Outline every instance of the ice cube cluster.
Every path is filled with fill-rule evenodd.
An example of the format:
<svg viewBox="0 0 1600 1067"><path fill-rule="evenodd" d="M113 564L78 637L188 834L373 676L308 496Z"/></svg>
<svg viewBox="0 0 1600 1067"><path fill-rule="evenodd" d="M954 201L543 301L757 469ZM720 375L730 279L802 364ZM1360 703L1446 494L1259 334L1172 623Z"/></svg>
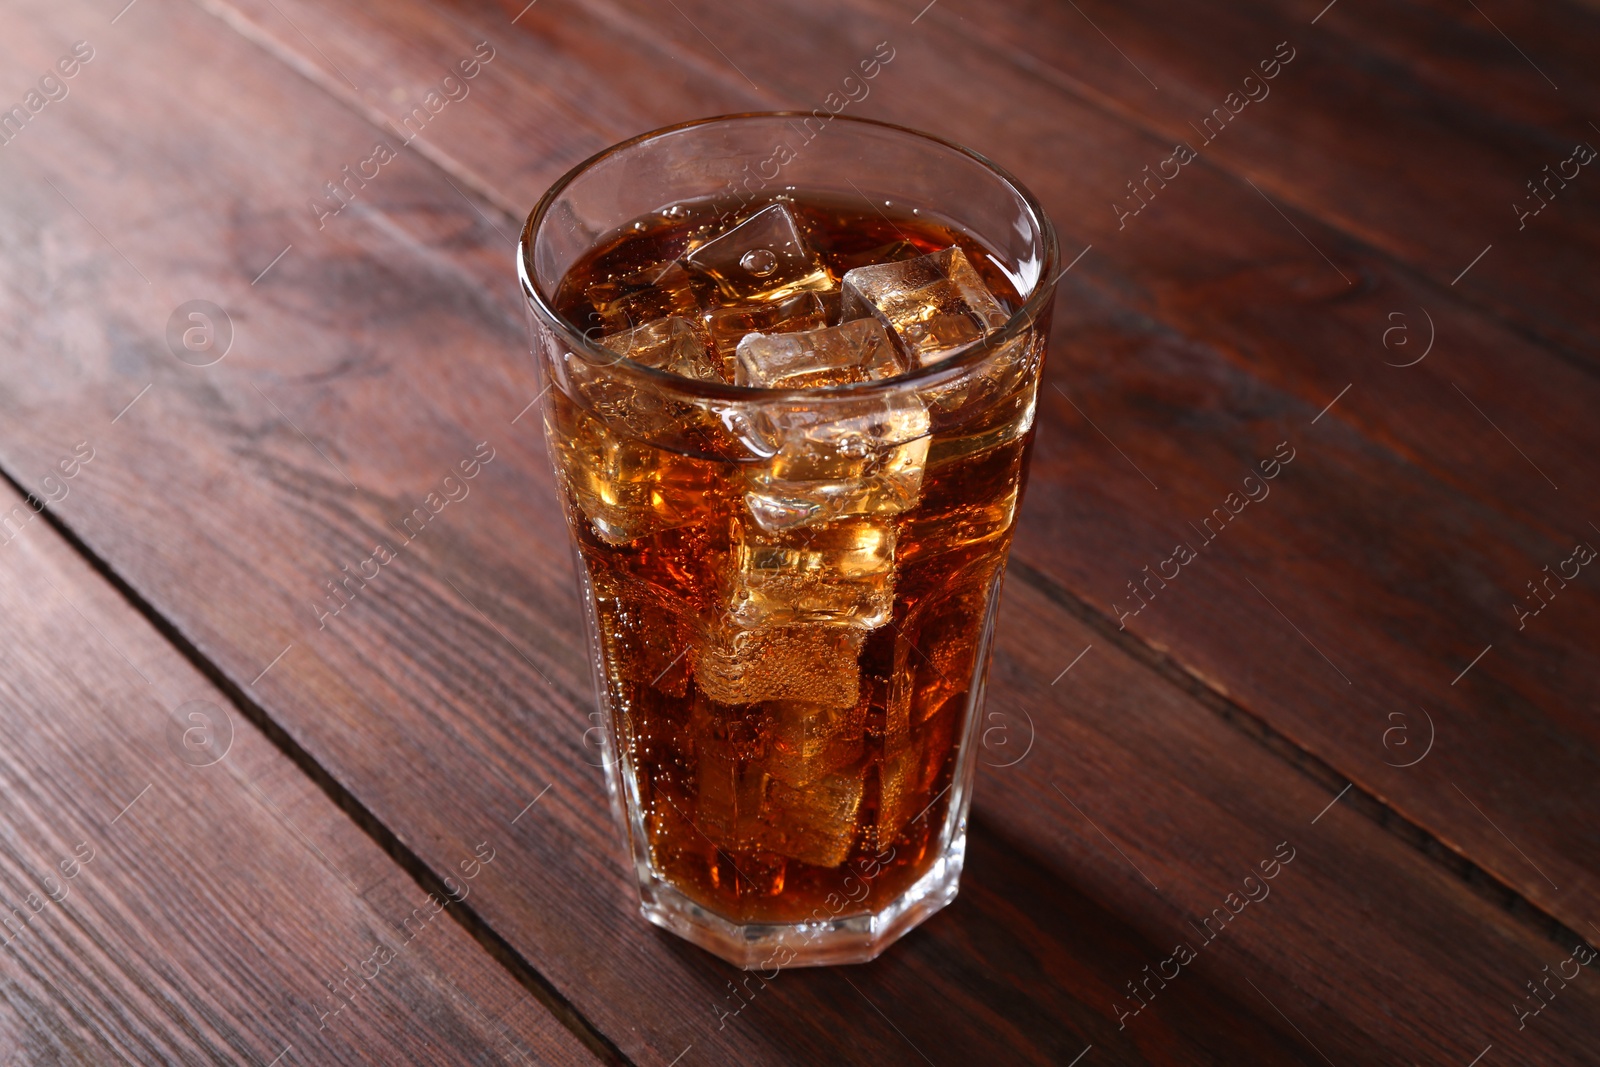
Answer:
<svg viewBox="0 0 1600 1067"><path fill-rule="evenodd" d="M646 365L696 379L772 389L809 389L879 380L943 360L1003 327L1009 316L958 245L927 255L903 239L846 259L843 276L836 279L809 243L788 204L776 201L674 259L590 284L586 294L607 334L602 343ZM633 343L636 331L655 325L653 340L692 329L708 356L692 359L681 347Z"/></svg>
<svg viewBox="0 0 1600 1067"><path fill-rule="evenodd" d="M722 848L754 848L821 866L836 866L846 858L864 793L864 707L858 657L869 634L890 621L895 599L897 518L921 499L931 423L928 404L911 389L856 395L760 399L746 406L741 438L752 454L739 463L738 485L727 491L727 559L716 582L720 604L672 631L686 635L685 668L663 670L668 685L683 685L688 676L713 705L761 708L773 722L772 743L758 761L708 732L696 740L696 827ZM777 390L812 390L880 381L945 360L1002 328L1010 316L957 245L929 254L902 240L852 258L839 277L829 272L787 204L777 201L673 259L590 285L587 294L605 331L599 344L636 363L694 380ZM618 547L706 518L708 465L639 442L618 428L590 422L562 441L573 498L601 542ZM913 791L898 784L926 760L908 728L891 718L883 743L883 817L900 823Z"/></svg>

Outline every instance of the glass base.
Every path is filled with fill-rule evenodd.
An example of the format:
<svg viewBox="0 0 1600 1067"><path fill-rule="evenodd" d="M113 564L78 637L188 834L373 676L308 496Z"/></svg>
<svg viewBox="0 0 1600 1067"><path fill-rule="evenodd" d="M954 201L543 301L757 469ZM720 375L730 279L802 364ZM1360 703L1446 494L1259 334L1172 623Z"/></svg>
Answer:
<svg viewBox="0 0 1600 1067"><path fill-rule="evenodd" d="M774 971L786 967L866 963L876 958L894 942L951 902L957 894L966 848L966 825L962 818L948 846L926 874L897 899L873 913L844 914L826 921L796 924L734 923L704 908L661 879L653 876L641 888L641 912L647 920L746 970Z"/></svg>

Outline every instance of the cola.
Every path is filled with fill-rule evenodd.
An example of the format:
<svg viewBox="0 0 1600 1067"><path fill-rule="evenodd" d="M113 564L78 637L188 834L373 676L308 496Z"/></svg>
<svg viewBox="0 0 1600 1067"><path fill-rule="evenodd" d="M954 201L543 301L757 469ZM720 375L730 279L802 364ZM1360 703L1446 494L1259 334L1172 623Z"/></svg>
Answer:
<svg viewBox="0 0 1600 1067"><path fill-rule="evenodd" d="M733 207L723 200L676 202L610 232L567 270L554 299L560 318L613 358L558 361L544 418L581 564L618 781L653 875L728 922L798 924L881 910L923 878L949 845L953 796L981 697L992 620L1031 445L1044 320L1015 323L1021 284L972 234L919 210L797 189Z"/></svg>

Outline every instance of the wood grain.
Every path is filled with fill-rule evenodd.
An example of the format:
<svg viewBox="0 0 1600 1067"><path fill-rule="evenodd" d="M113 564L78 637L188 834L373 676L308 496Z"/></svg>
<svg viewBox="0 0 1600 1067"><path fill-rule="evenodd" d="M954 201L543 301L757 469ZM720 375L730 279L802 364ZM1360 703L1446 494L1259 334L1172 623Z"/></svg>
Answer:
<svg viewBox="0 0 1600 1067"><path fill-rule="evenodd" d="M936 6L927 18L981 36L1049 83L1171 144L1181 141L1198 148L1210 163L1251 181L1285 210L1297 208L1365 247L1412 268L1431 308L1443 298L1464 299L1595 372L1600 340L1584 278L1600 247L1600 219L1586 166L1569 183L1558 178L1536 196L1525 183L1540 180L1581 141L1600 147L1600 131L1590 126L1600 95L1570 45L1600 30L1595 14L1557 3L1526 13L1488 8L1494 23L1468 5L1338 3L1313 25L1315 10L1277 0L1240 4L1167 4L1005 5L970 0ZM1296 53L1272 80L1261 78L1260 63L1272 59L1281 41ZM1149 186L1157 225L1171 214L1166 190L1159 181ZM1116 202L1139 208L1124 185L1100 198L1108 215ZM1172 198L1191 202L1185 177L1173 182ZM1221 106L1225 123L1202 129L1202 121ZM1420 353L1419 347L1386 356L1399 363ZM1158 92L1137 72L1135 62L1160 84ZM1524 203L1532 217L1519 221L1514 203ZM1494 248L1469 271L1466 267L1490 244ZM1141 183L1143 163L1124 179ZM1351 262L1323 248L1349 272ZM1539 72L1547 67L1560 92ZM1540 56L1536 66L1518 47Z"/></svg>
<svg viewBox="0 0 1600 1067"><path fill-rule="evenodd" d="M37 517L0 547L0 711L4 720L4 828L0 838L0 893L5 915L0 1046L8 1063L206 1062L437 1063L435 1048L456 1049L456 1062L598 1062L336 807ZM0 506L15 522L33 511L8 487L0 487Z"/></svg>
<svg viewBox="0 0 1600 1067"><path fill-rule="evenodd" d="M670 18L639 7L599 8L624 40L670 41L674 56L695 49L725 92L723 108L801 105L827 88L824 76L872 40L915 34L874 90L873 113L950 132L1003 159L1042 194L1067 236L1095 246L1062 302L1052 385L1079 397L1071 403L1050 389L1037 479L1017 551L1112 624L1130 581L1164 558L1280 440L1332 434L1341 452L1331 468L1312 456L1313 489L1278 494L1269 526L1241 523L1235 554L1128 625L1238 705L1392 802L1430 833L1574 926L1583 926L1598 855L1563 831L1574 812L1594 804L1594 735L1583 714L1592 666L1592 594L1577 586L1539 628L1518 632L1512 606L1544 565L1566 558L1586 525L1567 501L1594 488L1592 422L1581 414L1600 399L1590 375L1417 276L1411 268L1285 203L1288 216L1205 157L1151 211L1119 231L1106 199L1165 143L978 49L935 20L908 31L883 8L788 8L792 35L690 3ZM565 25L565 42L581 39L563 9L533 9L483 109L513 116L517 137L491 138L441 123L432 150L485 177L495 203L532 202L526 174L555 175L539 95L561 90L538 76L547 63L546 26ZM1468 716L1482 728L1454 735L1455 777L1398 774L1381 742L1395 712L1419 721L1423 715ZM1429 308L1446 349L1411 369L1381 343L1394 310ZM447 30L501 33L485 12L461 7L449 17L418 14L423 39L441 39ZM1315 618L1330 655L1365 665L1349 684L1293 631ZM682 101L664 89L638 127L690 116L703 102L701 89ZM333 25L334 40L379 40L384 24L345 10ZM962 103L973 84L1000 99L1045 99L1051 106L991 112ZM1532 795L1507 784L1507 768L1534 769L1552 788ZM297 48L262 14L256 26L281 51ZM694 28L712 26L731 61L717 60ZM1278 560L1278 574L1243 573L1245 559ZM1240 614L1231 630L1209 624L1220 604ZM1450 683L1488 645L1499 645L1463 682ZM1279 75L1280 89L1299 73L1293 63ZM1318 412L1351 387L1324 421ZM1566 494L1540 476L1547 466ZM1305 94L1283 104L1305 110ZM1403 622L1374 628L1374 616Z"/></svg>
<svg viewBox="0 0 1600 1067"><path fill-rule="evenodd" d="M45 286L13 272L4 286L18 353L60 352L63 364L10 360L3 458L9 470L41 470L76 423L108 421L147 383L154 387L114 424L117 444L59 509L65 520L235 685L435 873L453 872L463 842L506 840L504 856L465 903L633 1059L661 1063L695 1048L709 1060L963 1062L1004 1050L1013 1062L1067 1062L1092 1043L1118 1062L1320 1061L1296 1031L1347 1062L1464 1062L1482 1048L1457 1014L1468 1003L1484 1034L1554 1061L1582 1054L1572 1035L1595 1011L1582 984L1560 1003L1576 1026L1515 1028L1505 1003L1558 949L1364 819L1332 813L1317 823L1297 898L1282 884L1259 933L1205 955L1195 979L1120 1032L1112 999L1281 840L1292 839L1333 794L1121 654L1097 648L1059 688L1048 683L1095 635L1041 597L1013 589L997 657L996 707L1033 706L1047 726L1033 760L980 786L978 838L961 903L877 964L851 972L785 973L720 1031L731 971L637 921L584 736L589 688L546 457L530 426L510 422L537 389L513 353L524 343L494 216L409 152L321 231L301 203L382 134L203 15L149 0L121 24L132 43L103 85L18 160L6 246L49 265ZM365 557L451 466L487 439L497 450L472 494L408 544L399 564L318 629L321 583ZM420 4L391 10L388 34L339 31L398 80L425 86L431 73L390 60L431 40L472 49L472 27ZM165 319L178 300L203 294L233 309L239 347L215 368L183 367L164 350ZM490 76L473 89L491 117L508 106L514 135L560 127L565 111L543 111ZM43 177L110 227L161 293L142 293ZM668 98L659 34L640 28L628 40L664 74L648 98L661 109L697 106L716 86ZM349 75L378 86L308 10L284 6ZM71 6L25 19L43 38L86 10ZM542 176L567 162L530 153L515 164ZM139 169L118 172L113 161L134 139ZM436 147L466 106L429 126ZM249 283L286 244L295 246L256 286ZM106 324L98 332L59 333L76 320ZM1088 437L1074 427L1073 447L1090 467ZM1153 892L1108 840L1162 886ZM1395 961L1371 983L1362 963ZM453 164L458 179L495 160ZM441 46L432 71L458 54ZM591 75L583 93L610 93Z"/></svg>

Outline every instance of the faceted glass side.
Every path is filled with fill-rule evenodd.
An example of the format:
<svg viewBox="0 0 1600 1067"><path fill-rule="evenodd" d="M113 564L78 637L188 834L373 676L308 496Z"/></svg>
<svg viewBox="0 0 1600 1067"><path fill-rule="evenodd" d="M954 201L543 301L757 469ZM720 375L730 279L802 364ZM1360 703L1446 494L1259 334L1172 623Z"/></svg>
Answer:
<svg viewBox="0 0 1600 1067"><path fill-rule="evenodd" d="M1056 245L1033 199L990 165L948 145L882 124L841 120L824 154L796 163L786 193L718 193L714 175L791 125L780 115L706 120L605 152L558 184L529 220L519 263L533 315L543 423L578 558L613 809L625 833L646 918L746 968L865 961L955 897L964 856L979 717L1000 585L1030 452ZM808 192L807 169L873 192L867 206Z"/></svg>

